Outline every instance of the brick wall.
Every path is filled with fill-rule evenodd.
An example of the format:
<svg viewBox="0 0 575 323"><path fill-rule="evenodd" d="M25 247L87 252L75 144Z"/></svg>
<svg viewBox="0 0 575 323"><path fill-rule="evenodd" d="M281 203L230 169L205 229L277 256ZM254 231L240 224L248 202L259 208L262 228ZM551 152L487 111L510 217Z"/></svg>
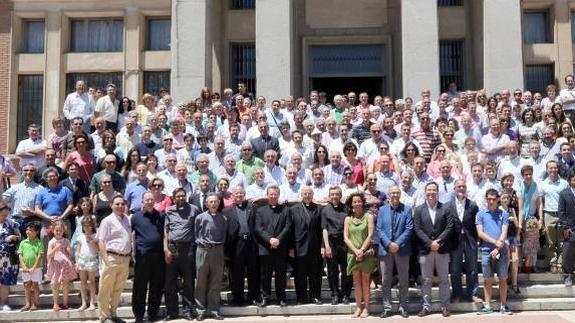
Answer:
<svg viewBox="0 0 575 323"><path fill-rule="evenodd" d="M9 106L10 99L9 95L10 85L11 59L11 38L12 6L9 0L0 0L0 82L0 153L6 153L8 148L8 128Z"/></svg>

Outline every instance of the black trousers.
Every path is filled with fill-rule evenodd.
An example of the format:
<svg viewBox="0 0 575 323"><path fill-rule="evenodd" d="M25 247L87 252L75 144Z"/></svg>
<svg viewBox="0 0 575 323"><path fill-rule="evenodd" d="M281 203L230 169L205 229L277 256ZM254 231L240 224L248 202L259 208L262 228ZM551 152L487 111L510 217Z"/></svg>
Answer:
<svg viewBox="0 0 575 323"><path fill-rule="evenodd" d="M563 252L562 257L563 255L562 266L563 268L564 274L573 274L574 268L575 270L575 241L564 241L563 244Z"/></svg>
<svg viewBox="0 0 575 323"><path fill-rule="evenodd" d="M352 287L352 277L347 274L347 248L343 240L343 236L339 237L333 236L329 236L329 241L332 252L332 258L326 258L328 273L328 280L332 297L336 296L340 298L350 296ZM339 278L341 273L341 283L340 285Z"/></svg>
<svg viewBox="0 0 575 323"><path fill-rule="evenodd" d="M195 305L194 297L195 281L194 283L196 269L195 266L195 248L189 243L181 243L179 244L170 244L170 250L173 255L172 263L166 265L165 294L165 303L168 315L175 316L179 315L178 304L178 277L182 277L182 297L183 307L193 312Z"/></svg>
<svg viewBox="0 0 575 323"><path fill-rule="evenodd" d="M304 256L296 256L295 261L295 284L297 301L303 303L308 302L310 298L314 298L321 299L321 270L322 262L320 250L308 251L308 254ZM308 285L309 286L309 299L308 297Z"/></svg>
<svg viewBox="0 0 575 323"><path fill-rule="evenodd" d="M271 287L272 273L275 278L275 293L278 301L286 301L286 266L287 250L282 248L280 249L271 249L268 255L261 255L260 258L261 296L262 300L264 299L268 300L271 295Z"/></svg>
<svg viewBox="0 0 575 323"><path fill-rule="evenodd" d="M144 255L136 255L134 271L134 278L132 294L132 310L136 319L143 319L146 307L146 296L147 294L148 318L153 318L158 316L158 312L161 302L165 278L165 265L163 253L151 253Z"/></svg>
<svg viewBox="0 0 575 323"><path fill-rule="evenodd" d="M254 241L248 238L248 240L238 239L234 251L231 261L231 288L234 302L239 303L244 303L244 282L247 277L248 289L248 295L247 299L248 303L258 299L259 293L259 273L258 258L253 255L257 255L257 247Z"/></svg>

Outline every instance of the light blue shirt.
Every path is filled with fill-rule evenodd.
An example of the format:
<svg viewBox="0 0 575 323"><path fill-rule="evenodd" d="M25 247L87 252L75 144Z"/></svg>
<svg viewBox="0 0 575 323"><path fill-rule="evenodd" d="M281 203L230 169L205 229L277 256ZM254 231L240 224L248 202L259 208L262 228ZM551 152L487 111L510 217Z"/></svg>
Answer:
<svg viewBox="0 0 575 323"><path fill-rule="evenodd" d="M36 195L44 188L35 182L26 183L25 181L13 186L7 190L2 194L4 200L11 208L11 217L17 216L18 217L22 217L22 210L26 209L31 210L35 210L35 201Z"/></svg>
<svg viewBox="0 0 575 323"><path fill-rule="evenodd" d="M549 177L544 180L539 184L541 195L544 199L544 211L551 212L557 212L558 210L559 193L565 189L569 187L569 185L567 181L561 178L554 181Z"/></svg>

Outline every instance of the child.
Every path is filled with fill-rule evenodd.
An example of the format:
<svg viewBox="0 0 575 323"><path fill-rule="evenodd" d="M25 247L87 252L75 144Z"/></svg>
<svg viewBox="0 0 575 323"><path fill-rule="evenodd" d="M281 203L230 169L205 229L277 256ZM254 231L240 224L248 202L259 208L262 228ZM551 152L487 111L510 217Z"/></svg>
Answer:
<svg viewBox="0 0 575 323"><path fill-rule="evenodd" d="M49 241L47 254L48 258L48 264L47 277L51 280L53 297L53 309L56 313L60 310L59 301L59 296L60 286L62 286L63 292L63 304L62 309L69 309L68 301L69 285L69 280L76 278L76 274L74 266L70 258L71 252L70 241L64 237L66 228L65 222L58 220L53 223L53 231L54 237Z"/></svg>
<svg viewBox="0 0 575 323"><path fill-rule="evenodd" d="M75 222L76 220L76 227L71 239L71 243L72 255L74 259L76 259L77 247L78 238L82 235L83 229L82 224L82 220L87 217L96 217L90 213L92 213L92 200L87 197L82 197L79 201L76 208L77 208Z"/></svg>
<svg viewBox="0 0 575 323"><path fill-rule="evenodd" d="M88 215L83 217L81 224L83 232L79 237L77 241L76 260L76 268L79 273L81 281L81 291L82 304L78 311L84 311L87 307L86 302L87 298L87 289L89 285L90 299L90 305L89 310L96 310L96 304L96 273L99 269L98 252L98 244L95 238L96 234L95 229L95 217Z"/></svg>
<svg viewBox="0 0 575 323"><path fill-rule="evenodd" d="M25 306L19 311L32 311L37 309L39 302L39 284L42 280L42 260L44 252L43 242L38 238L41 228L41 223L34 221L27 224L26 231L27 238L20 243L18 250L19 259L20 263L20 267L25 288Z"/></svg>
<svg viewBox="0 0 575 323"><path fill-rule="evenodd" d="M508 231L507 235L509 243L510 258L511 264L510 268L511 272L511 281L512 289L514 293L519 294L518 283L519 255L520 237L520 233L517 228L519 224L517 216L514 209L510 207L511 203L511 195L505 191L501 196L501 209L509 213L509 222Z"/></svg>
<svg viewBox="0 0 575 323"><path fill-rule="evenodd" d="M525 264L525 273L535 272L536 263L537 259L537 254L540 248L539 239L540 234L539 233L539 222L537 218L533 217L529 217L525 223L525 229L524 240L522 248L526 259Z"/></svg>

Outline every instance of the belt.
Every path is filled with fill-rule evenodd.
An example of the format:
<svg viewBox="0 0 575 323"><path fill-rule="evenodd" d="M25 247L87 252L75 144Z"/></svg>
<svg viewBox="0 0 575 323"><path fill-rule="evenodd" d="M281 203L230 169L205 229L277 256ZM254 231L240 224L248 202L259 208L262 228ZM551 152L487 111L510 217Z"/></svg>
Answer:
<svg viewBox="0 0 575 323"><path fill-rule="evenodd" d="M217 244L204 244L198 245L199 248L208 249L214 248L215 247L222 246L224 245L219 243Z"/></svg>
<svg viewBox="0 0 575 323"><path fill-rule="evenodd" d="M107 253L112 255L124 257L129 257L132 255L130 254L124 254L115 252L113 251L109 251L108 249Z"/></svg>
<svg viewBox="0 0 575 323"><path fill-rule="evenodd" d="M242 234L239 234L238 237L239 239L244 240L248 240L250 237L250 233L246 233Z"/></svg>
<svg viewBox="0 0 575 323"><path fill-rule="evenodd" d="M553 216L558 216L558 212L556 211L548 211L544 210L544 213L547 213Z"/></svg>

